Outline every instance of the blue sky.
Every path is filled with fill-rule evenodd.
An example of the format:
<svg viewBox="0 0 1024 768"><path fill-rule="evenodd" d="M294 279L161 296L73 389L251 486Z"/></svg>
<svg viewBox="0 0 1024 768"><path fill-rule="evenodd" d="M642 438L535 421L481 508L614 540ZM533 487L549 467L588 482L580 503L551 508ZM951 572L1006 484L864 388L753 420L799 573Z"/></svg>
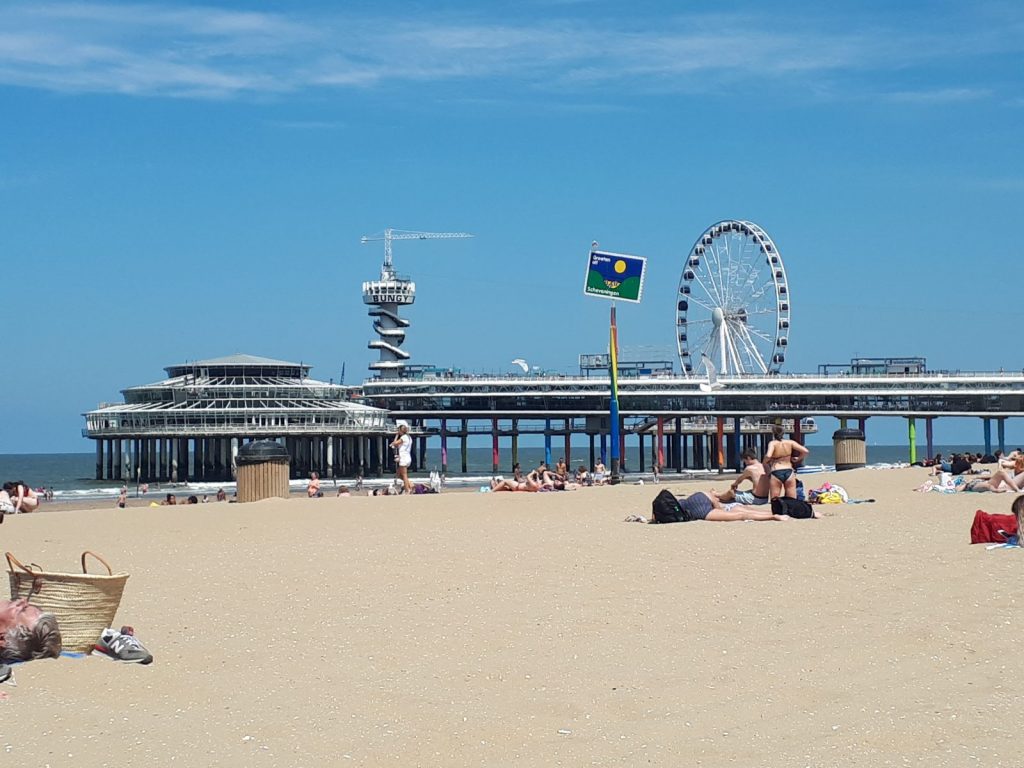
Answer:
<svg viewBox="0 0 1024 768"><path fill-rule="evenodd" d="M5 3L0 8L0 251L8 298L0 307L9 372L0 382L0 452L88 450L79 414L128 386L159 379L164 365L239 351L312 363L317 377L361 377L373 356L360 283L378 273L382 249L358 240L385 227L475 233L475 239L396 244L395 265L419 284L407 346L415 361L503 372L517 356L550 370L575 371L577 354L605 348L607 305L580 292L589 243L650 258L644 302L619 309L622 355L673 350L673 306L683 258L703 228L722 218L752 219L771 233L787 265L794 300L788 371L807 371L857 355L924 355L932 368L1018 369L1022 362L1012 346L993 342L994 329L1019 322L1016 227L1024 200L1024 7L1014 2L845 3L838 11L816 3L522 2L510 4L382 2L345 3ZM962 434L939 422L938 439L978 439L979 425Z"/></svg>

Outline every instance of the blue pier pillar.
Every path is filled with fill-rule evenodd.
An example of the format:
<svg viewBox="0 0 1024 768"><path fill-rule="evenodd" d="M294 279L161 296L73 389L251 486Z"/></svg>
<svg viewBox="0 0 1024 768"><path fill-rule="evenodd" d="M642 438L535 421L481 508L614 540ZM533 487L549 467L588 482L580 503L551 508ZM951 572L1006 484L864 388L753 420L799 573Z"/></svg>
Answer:
<svg viewBox="0 0 1024 768"><path fill-rule="evenodd" d="M1005 454L1005 427L1006 417L1000 417L997 421L997 435L998 449Z"/></svg>
<svg viewBox="0 0 1024 768"><path fill-rule="evenodd" d="M552 463L551 429L551 420L547 419L545 423L544 443L545 453L545 463L550 467Z"/></svg>
<svg viewBox="0 0 1024 768"><path fill-rule="evenodd" d="M448 470L447 437L446 420L442 419L440 425L441 449L441 470L443 474L447 474Z"/></svg>
<svg viewBox="0 0 1024 768"><path fill-rule="evenodd" d="M741 421L739 417L734 417L733 424L733 448L730 460L733 467L738 471L742 470L740 455L742 451L742 444Z"/></svg>
<svg viewBox="0 0 1024 768"><path fill-rule="evenodd" d="M908 430L909 452L909 462L912 464L916 462L916 423L914 417L908 417Z"/></svg>
<svg viewBox="0 0 1024 768"><path fill-rule="evenodd" d="M992 453L991 421L987 416L986 416L983 420L984 444L984 451L987 456Z"/></svg>

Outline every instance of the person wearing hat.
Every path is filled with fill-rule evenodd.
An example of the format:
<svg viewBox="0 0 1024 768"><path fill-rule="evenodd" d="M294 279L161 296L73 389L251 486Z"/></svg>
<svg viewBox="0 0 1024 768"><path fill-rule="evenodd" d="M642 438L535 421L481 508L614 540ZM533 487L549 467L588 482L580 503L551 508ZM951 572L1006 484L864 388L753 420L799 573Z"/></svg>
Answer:
<svg viewBox="0 0 1024 768"><path fill-rule="evenodd" d="M399 421L397 435L389 446L396 451L396 479L401 481L404 494L413 492L413 486L408 476L408 469L412 462L411 450L412 446L412 437L408 434L409 430L408 422Z"/></svg>

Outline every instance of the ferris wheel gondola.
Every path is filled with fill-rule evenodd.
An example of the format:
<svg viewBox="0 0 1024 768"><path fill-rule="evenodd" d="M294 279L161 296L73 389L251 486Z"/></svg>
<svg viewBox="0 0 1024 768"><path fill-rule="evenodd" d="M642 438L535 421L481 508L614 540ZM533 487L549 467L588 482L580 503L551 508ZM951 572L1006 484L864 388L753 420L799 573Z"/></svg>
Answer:
<svg viewBox="0 0 1024 768"><path fill-rule="evenodd" d="M697 240L687 256L680 280L676 311L677 342L682 370L686 376L697 375L702 355L713 362L720 375L757 374L763 375L776 373L785 361L790 329L790 290L782 257L774 243L762 228L750 221L724 220L709 227Z"/></svg>

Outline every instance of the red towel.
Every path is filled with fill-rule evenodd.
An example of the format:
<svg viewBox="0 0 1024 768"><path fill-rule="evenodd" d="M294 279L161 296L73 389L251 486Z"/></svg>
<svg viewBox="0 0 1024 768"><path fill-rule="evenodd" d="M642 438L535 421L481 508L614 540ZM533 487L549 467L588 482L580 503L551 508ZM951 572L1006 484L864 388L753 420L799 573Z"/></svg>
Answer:
<svg viewBox="0 0 1024 768"><path fill-rule="evenodd" d="M997 532L1002 529L1009 535L1015 535L1017 531L1017 523L1015 515L1003 514L991 514L977 509L971 529L971 543L1003 543L1008 539Z"/></svg>

